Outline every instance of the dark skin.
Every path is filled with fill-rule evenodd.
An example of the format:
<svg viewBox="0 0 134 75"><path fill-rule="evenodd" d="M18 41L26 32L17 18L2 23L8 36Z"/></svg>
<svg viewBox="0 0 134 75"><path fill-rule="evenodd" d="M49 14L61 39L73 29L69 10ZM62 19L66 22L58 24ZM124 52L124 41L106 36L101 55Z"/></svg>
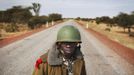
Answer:
<svg viewBox="0 0 134 75"><path fill-rule="evenodd" d="M67 59L69 59L71 57L75 50L77 45L77 43L73 42L61 42L60 44L60 48L62 52L64 57Z"/></svg>

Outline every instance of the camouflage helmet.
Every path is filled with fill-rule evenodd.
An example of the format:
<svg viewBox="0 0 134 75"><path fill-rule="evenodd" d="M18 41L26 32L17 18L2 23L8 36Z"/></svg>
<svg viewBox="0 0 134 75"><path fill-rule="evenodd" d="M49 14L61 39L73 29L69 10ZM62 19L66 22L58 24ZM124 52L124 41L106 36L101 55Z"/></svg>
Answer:
<svg viewBox="0 0 134 75"><path fill-rule="evenodd" d="M63 26L58 32L57 38L57 42L80 42L81 44L81 38L79 30L73 26L69 25L65 26Z"/></svg>

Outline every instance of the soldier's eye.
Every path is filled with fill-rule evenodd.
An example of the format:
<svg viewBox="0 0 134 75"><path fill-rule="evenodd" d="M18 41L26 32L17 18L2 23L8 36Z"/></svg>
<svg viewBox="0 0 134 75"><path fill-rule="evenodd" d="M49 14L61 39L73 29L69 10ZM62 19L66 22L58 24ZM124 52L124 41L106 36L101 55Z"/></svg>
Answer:
<svg viewBox="0 0 134 75"><path fill-rule="evenodd" d="M72 46L77 45L77 43L71 42L65 42L60 44L65 45L71 45Z"/></svg>

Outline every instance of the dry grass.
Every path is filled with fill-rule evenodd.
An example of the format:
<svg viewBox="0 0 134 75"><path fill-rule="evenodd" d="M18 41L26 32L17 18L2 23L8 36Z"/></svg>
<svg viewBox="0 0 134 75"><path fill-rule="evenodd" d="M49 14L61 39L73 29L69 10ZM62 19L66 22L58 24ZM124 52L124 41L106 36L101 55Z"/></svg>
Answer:
<svg viewBox="0 0 134 75"><path fill-rule="evenodd" d="M28 26L26 25L18 24L18 30L20 31L12 32L6 32L6 28L11 24L9 23L2 23L4 24L1 23L0 31L1 37L0 38L3 39L12 37L20 35L25 33L29 31Z"/></svg>
<svg viewBox="0 0 134 75"><path fill-rule="evenodd" d="M12 37L20 35L28 32L33 31L29 29L27 24L17 24L18 28L19 31L15 32L6 32L6 28L11 24L9 23L0 23L0 40L3 39ZM62 22L64 21L58 21L54 22L54 24L57 24ZM41 28L46 28L46 27L46 25L44 23L44 26L43 24ZM53 26L51 24L50 22L49 25L50 26L47 26L48 27Z"/></svg>
<svg viewBox="0 0 134 75"><path fill-rule="evenodd" d="M88 25L89 23L89 28L95 29L94 30L99 32L105 35L109 38L115 41L120 43L121 44L130 48L134 49L134 37L129 37L127 30L125 33L124 30L122 28L117 26L115 27L110 28L111 30L112 31L107 31L104 29L108 28L106 24L102 24L96 25L98 24L94 23L89 22ZM86 20L85 23L83 20L82 22L85 26L85 28L87 24ZM132 29L132 32L134 32L134 29Z"/></svg>

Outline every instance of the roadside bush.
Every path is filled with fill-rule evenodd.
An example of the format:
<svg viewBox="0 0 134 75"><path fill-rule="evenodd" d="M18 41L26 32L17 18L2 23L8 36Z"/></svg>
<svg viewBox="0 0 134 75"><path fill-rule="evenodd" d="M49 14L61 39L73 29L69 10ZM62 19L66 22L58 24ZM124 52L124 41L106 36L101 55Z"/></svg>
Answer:
<svg viewBox="0 0 134 75"><path fill-rule="evenodd" d="M110 33L111 29L109 28L105 28L105 31L109 31Z"/></svg>
<svg viewBox="0 0 134 75"><path fill-rule="evenodd" d="M47 20L48 22L48 17L46 16L36 16L34 17L33 17L29 20L28 25L29 28L34 29L42 26L42 24L46 24Z"/></svg>
<svg viewBox="0 0 134 75"><path fill-rule="evenodd" d="M130 37L134 37L134 32L130 32L129 35Z"/></svg>
<svg viewBox="0 0 134 75"><path fill-rule="evenodd" d="M15 24L9 24L4 26L4 30L7 32L14 32L18 31L18 26Z"/></svg>
<svg viewBox="0 0 134 75"><path fill-rule="evenodd" d="M49 14L49 20L51 21L55 21L62 20L62 15L57 13L51 13L53 14Z"/></svg>

